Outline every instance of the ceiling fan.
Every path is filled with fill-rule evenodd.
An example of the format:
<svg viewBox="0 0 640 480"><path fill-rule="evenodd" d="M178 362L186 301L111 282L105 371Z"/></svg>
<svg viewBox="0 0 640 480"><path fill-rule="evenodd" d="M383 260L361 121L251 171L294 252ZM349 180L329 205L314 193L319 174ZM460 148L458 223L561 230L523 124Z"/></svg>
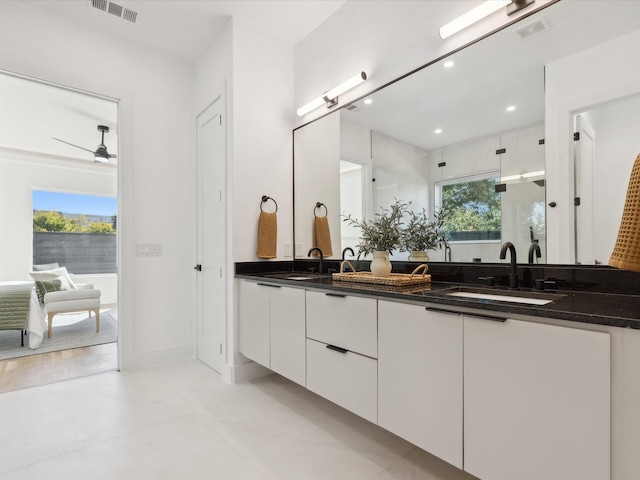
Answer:
<svg viewBox="0 0 640 480"><path fill-rule="evenodd" d="M108 162L110 158L117 158L117 155L108 153L107 149L104 143L104 136L105 132L109 133L109 127L102 125L98 125L97 129L102 132L102 138L100 144L95 151L76 145L54 137L52 137L53 139L87 151L93 153L94 155L95 162L102 163Z"/></svg>

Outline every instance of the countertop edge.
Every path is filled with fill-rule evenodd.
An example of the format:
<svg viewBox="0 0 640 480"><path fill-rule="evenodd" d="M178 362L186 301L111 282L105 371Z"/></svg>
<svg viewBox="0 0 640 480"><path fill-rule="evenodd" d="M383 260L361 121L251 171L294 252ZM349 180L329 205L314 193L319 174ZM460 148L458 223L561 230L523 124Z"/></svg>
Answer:
<svg viewBox="0 0 640 480"><path fill-rule="evenodd" d="M640 297L617 294L610 295L590 292L553 291L565 296L564 300L540 306L483 300L470 299L459 297L448 297L423 289L421 294L393 291L389 286L384 289L374 285L342 282L337 284L328 277L319 277L312 280L292 280L284 278L275 278L261 274L235 274L235 278L248 280L266 284L321 291L338 292L381 299L397 299L419 304L453 307L497 313L506 318L511 315L546 318L623 328L640 329ZM594 305L602 309L620 309L626 302L631 304L632 309L637 303L636 318L612 315L594 311ZM441 289L470 285L460 283L434 282ZM417 285L415 291L422 290Z"/></svg>

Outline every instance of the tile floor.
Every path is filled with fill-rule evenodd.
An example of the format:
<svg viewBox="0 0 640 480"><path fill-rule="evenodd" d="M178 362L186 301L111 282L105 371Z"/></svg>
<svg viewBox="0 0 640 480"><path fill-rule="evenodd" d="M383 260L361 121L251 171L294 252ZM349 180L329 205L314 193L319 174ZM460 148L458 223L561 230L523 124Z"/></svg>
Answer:
<svg viewBox="0 0 640 480"><path fill-rule="evenodd" d="M136 370L107 373L0 394L0 479L369 479L382 480L405 479L469 479L473 478L393 435L277 375L272 375L247 383L228 385L214 372L196 359Z"/></svg>

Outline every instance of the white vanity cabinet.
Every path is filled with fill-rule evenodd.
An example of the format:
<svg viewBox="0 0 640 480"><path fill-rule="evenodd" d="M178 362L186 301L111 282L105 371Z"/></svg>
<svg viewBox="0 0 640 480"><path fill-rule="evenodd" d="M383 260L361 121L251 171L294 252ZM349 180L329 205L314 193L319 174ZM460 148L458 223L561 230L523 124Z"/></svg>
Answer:
<svg viewBox="0 0 640 480"><path fill-rule="evenodd" d="M305 387L306 382L305 307L305 290L245 281L239 281L239 351L248 358Z"/></svg>
<svg viewBox="0 0 640 480"><path fill-rule="evenodd" d="M253 282L241 280L238 287L238 330L239 353L270 369L270 321L269 308L271 287Z"/></svg>
<svg viewBox="0 0 640 480"><path fill-rule="evenodd" d="M377 300L315 291L306 291L307 338L307 388L312 391L372 422L377 424Z"/></svg>
<svg viewBox="0 0 640 480"><path fill-rule="evenodd" d="M425 307L384 301L378 301L378 325L379 333L378 356L378 421L379 425L457 467L463 469L463 320L461 314L427 311Z"/></svg>
<svg viewBox="0 0 640 480"><path fill-rule="evenodd" d="M605 333L516 320L496 321L465 314L464 319L464 470L482 479L597 479L610 479L610 335Z"/></svg>

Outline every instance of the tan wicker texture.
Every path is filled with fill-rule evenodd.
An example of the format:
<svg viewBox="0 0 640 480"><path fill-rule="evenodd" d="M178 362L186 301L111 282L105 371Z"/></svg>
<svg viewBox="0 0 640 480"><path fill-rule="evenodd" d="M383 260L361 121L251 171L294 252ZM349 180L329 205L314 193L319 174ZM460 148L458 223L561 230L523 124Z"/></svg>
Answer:
<svg viewBox="0 0 640 480"><path fill-rule="evenodd" d="M341 269L340 273L332 273L332 279L344 282L354 282L393 286L406 286L427 284L431 282L431 275L427 274L428 268L427 264L421 264L410 274L391 273L388 277L374 277L371 272L344 272L344 265L347 264L354 270L350 262L346 261L341 264Z"/></svg>
<svg viewBox="0 0 640 480"><path fill-rule="evenodd" d="M617 268L640 272L640 153L636 159L632 169L620 226L614 249L609 261L609 265Z"/></svg>

